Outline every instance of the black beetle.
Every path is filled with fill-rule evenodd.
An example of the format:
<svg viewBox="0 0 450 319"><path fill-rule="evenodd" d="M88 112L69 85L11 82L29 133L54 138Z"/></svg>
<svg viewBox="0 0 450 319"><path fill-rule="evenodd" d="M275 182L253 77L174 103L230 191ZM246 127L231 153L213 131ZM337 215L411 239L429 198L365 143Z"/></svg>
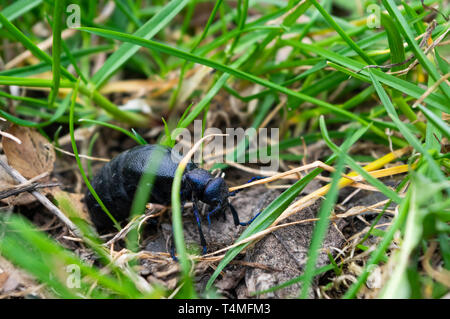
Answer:
<svg viewBox="0 0 450 319"><path fill-rule="evenodd" d="M182 158L180 154L173 152L171 148L159 145L141 145L128 150L121 153L101 168L100 172L93 179L92 186L110 212L118 222L123 224L129 216L131 207L139 180L147 167L147 163L158 158L160 162L158 168L152 172L155 176L149 202L166 205L171 203L171 192L173 179L178 165ZM210 222L210 216L217 212L224 212L227 208L231 210L235 225L248 225L253 219L245 223L240 222L237 212L227 198L236 194L230 192L224 178L215 177L206 170L199 168L193 163L189 162L184 171L181 187L181 203L183 208L185 201L192 201L197 224L204 253L206 253L206 243L201 225L201 220L198 208L198 201L202 201L211 208L207 215L208 222ZM85 196L86 202L91 219L99 232L103 233L114 229L113 223L92 195L88 189Z"/></svg>

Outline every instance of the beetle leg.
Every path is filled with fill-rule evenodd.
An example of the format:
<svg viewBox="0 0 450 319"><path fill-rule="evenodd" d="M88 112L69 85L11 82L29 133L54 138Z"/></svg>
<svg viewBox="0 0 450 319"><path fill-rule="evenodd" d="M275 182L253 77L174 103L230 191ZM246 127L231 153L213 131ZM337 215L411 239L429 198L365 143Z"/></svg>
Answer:
<svg viewBox="0 0 450 319"><path fill-rule="evenodd" d="M246 226L250 224L250 223L254 221L254 219L262 212L260 212L257 214L252 218L249 221L245 222L240 222L240 220L237 212L235 208L229 202L229 206L232 213L235 225L236 226L240 225L242 226Z"/></svg>
<svg viewBox="0 0 450 319"><path fill-rule="evenodd" d="M245 226L247 226L253 222L261 213L262 212L258 212L255 216L248 221L246 222L240 222L240 225Z"/></svg>
<svg viewBox="0 0 450 319"><path fill-rule="evenodd" d="M207 218L209 227L211 224L210 216L212 215L220 209L222 207L219 205L217 206L209 212L208 211Z"/></svg>
<svg viewBox="0 0 450 319"><path fill-rule="evenodd" d="M265 176L256 176L252 177L249 181L248 179L247 184L252 182L256 180L266 179L265 178L267 177Z"/></svg>
<svg viewBox="0 0 450 319"><path fill-rule="evenodd" d="M173 239L172 242L170 252L170 254L172 258L175 262L178 262L178 258L175 255L175 249Z"/></svg>
<svg viewBox="0 0 450 319"><path fill-rule="evenodd" d="M197 224L201 242L202 248L203 248L202 253L203 255L206 254L207 250L206 241L202 230L201 221L200 215L197 207L197 203L195 199L194 201L193 205L193 209Z"/></svg>
<svg viewBox="0 0 450 319"><path fill-rule="evenodd" d="M240 223L239 217L237 212L235 208L230 204L232 203L229 203L230 210L231 210L235 226L238 226Z"/></svg>

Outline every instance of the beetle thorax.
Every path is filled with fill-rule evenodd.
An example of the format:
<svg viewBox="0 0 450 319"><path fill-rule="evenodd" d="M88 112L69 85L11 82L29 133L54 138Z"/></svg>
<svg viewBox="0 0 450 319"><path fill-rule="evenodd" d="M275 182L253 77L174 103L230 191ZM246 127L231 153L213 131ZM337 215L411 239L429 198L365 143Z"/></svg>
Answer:
<svg viewBox="0 0 450 319"><path fill-rule="evenodd" d="M186 173L185 177L194 196L206 204L215 206L223 203L227 199L228 195L228 188L223 178L217 177L212 176L209 172L203 169L198 168L193 170Z"/></svg>

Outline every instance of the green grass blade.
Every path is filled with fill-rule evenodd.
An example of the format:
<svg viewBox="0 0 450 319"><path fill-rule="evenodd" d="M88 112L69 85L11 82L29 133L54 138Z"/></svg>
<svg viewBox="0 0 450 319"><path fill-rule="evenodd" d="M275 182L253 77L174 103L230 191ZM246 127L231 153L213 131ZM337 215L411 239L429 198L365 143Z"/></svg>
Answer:
<svg viewBox="0 0 450 319"><path fill-rule="evenodd" d="M189 2L189 0L174 0L170 2L140 28L135 32L135 36L147 39L151 39L155 35L171 21ZM93 76L91 80L98 87L100 86L115 72L130 58L139 50L139 46L128 43L124 43L108 58L102 66Z"/></svg>
<svg viewBox="0 0 450 319"><path fill-rule="evenodd" d="M181 193L181 183L185 167L178 165L173 182L171 194L172 214L172 221L173 233L176 251L178 256L181 268L183 284L180 293L180 298L195 298L196 294L190 272L191 268L191 263L188 257L183 232L183 226L182 221L180 193Z"/></svg>
<svg viewBox="0 0 450 319"><path fill-rule="evenodd" d="M34 55L41 60L51 65L53 64L52 58L38 47L26 36L16 27L4 16L0 12L0 22L7 31L10 32L12 36L29 50ZM76 80L74 76L64 68L62 68L61 71L67 78L73 81Z"/></svg>
<svg viewBox="0 0 450 319"><path fill-rule="evenodd" d="M140 27L142 26L142 23L137 16L135 16L133 12L130 10L131 8L121 0L114 0L115 3L118 8L135 26Z"/></svg>
<svg viewBox="0 0 450 319"><path fill-rule="evenodd" d="M392 103L387 94L379 82L373 74L371 69L369 71L369 75L374 85L376 91L382 103L386 109L390 117L397 126L402 134L412 147L413 147L418 151L426 158L429 163L430 168L433 172L436 178L440 180L444 180L445 178L439 167L431 156L428 152L411 132L408 128L399 118Z"/></svg>
<svg viewBox="0 0 450 319"><path fill-rule="evenodd" d="M345 67L355 72L361 71L359 77L355 74L352 75L361 79L361 80L369 82L368 75L368 70L361 70L366 66L362 63L328 50L301 42L301 43L289 40L283 40L283 42L295 47L301 48L307 51L313 52L321 56ZM425 90L410 82L385 73L379 70L371 69L370 70L377 80L399 91L418 99L425 93ZM425 100L428 104L428 105L439 109L445 112L450 112L450 107L447 98L439 94L431 93Z"/></svg>
<svg viewBox="0 0 450 319"><path fill-rule="evenodd" d="M414 36L406 20L398 9L397 6L393 0L382 0L383 4L390 14L395 20L399 26L399 28L408 44L414 53L415 57L419 60L420 64L426 69L434 81L438 81L441 76L429 59L426 56L416 41ZM450 88L444 80L439 86L446 97L450 100Z"/></svg>
<svg viewBox="0 0 450 319"><path fill-rule="evenodd" d="M231 75L228 74L222 74L213 86L199 103L194 107L193 107L191 112L179 123L178 128L187 128L209 104L209 103L216 95L225 84ZM237 68L245 62L252 54L255 47L253 48L247 51L248 52L231 64L231 67Z"/></svg>
<svg viewBox="0 0 450 319"><path fill-rule="evenodd" d="M325 123L322 116L320 120L320 124L324 140L331 149L338 155L343 157L348 165L356 172L361 175L364 179L375 187L390 199L399 204L403 200L399 197L397 193L393 191L377 179L373 177L365 170L360 166L347 154L343 150L333 143L328 135L325 127Z"/></svg>
<svg viewBox="0 0 450 319"><path fill-rule="evenodd" d="M450 129L449 125L434 113L425 107L419 104L418 107L429 121L433 123L440 131L443 134L449 139L450 139Z"/></svg>
<svg viewBox="0 0 450 319"><path fill-rule="evenodd" d="M144 39L131 35L119 32L101 29L84 27L78 29L103 36L109 38L137 44L148 48L154 50L172 55L180 58L186 60L204 65L232 75L238 78L250 81L261 85L292 97L298 98L303 100L328 109L332 112L342 115L350 119L356 120L365 126L369 126L369 123L354 113L344 110L324 101L312 97L308 95L293 91L283 86L255 76L249 73L236 69L215 61L205 58L153 41ZM371 126L371 130L378 135L387 140L386 134L381 130L374 126ZM396 140L395 143L399 146L404 146L404 142Z"/></svg>
<svg viewBox="0 0 450 319"><path fill-rule="evenodd" d="M319 219L315 225L311 240L310 246L308 252L308 256L303 276L304 276L300 297L304 299L308 298L313 278L316 271L316 263L319 255L319 251L322 246L323 241L326 235L327 230L329 226L329 217L336 202L339 189L339 183L344 167L344 158L339 155L336 168L332 175L332 183L324 201L322 203L318 215ZM321 124L324 122L323 117L321 117ZM343 153L347 151L347 149L342 149ZM322 128L325 128L324 124Z"/></svg>
<svg viewBox="0 0 450 319"><path fill-rule="evenodd" d="M91 193L97 201L103 210L108 216L118 230L121 230L120 224L116 220L111 214L97 194L90 183L83 168L79 155L78 150L75 139L74 132L74 106L76 101L77 93L78 93L79 79L76 84L72 93L72 96L70 110L70 120L69 125L71 140L73 151L82 176L85 183Z"/></svg>
<svg viewBox="0 0 450 319"><path fill-rule="evenodd" d="M115 295L124 298L138 298L141 294L128 280L122 281L115 278L109 275L104 275L98 268L84 263L74 254L55 242L46 235L35 228L30 222L19 216L13 215L6 220L2 216L2 241L0 241L0 250L3 256L14 262L17 265L31 273L41 282L45 283L48 287L53 289L53 293L62 298L81 298L80 293L87 296L91 290L91 298L109 298ZM81 286L78 288L69 288L68 284L70 272L68 272L66 267L71 265L78 267L80 271L80 282ZM81 279L88 278L97 282L99 287L92 287L92 284Z"/></svg>
<svg viewBox="0 0 450 319"><path fill-rule="evenodd" d="M13 69L4 70L0 71L0 75L3 76L29 77L33 75L40 74L51 70L51 65L44 62L36 63L37 64L21 67L17 67ZM66 50L66 55L61 56L61 65L67 66L72 61L89 55L94 54L101 52L110 51L114 48L113 45L102 45L100 46L78 50L69 53L73 56L69 57ZM64 42L62 42L63 46L64 48Z"/></svg>
<svg viewBox="0 0 450 319"><path fill-rule="evenodd" d="M15 1L10 5L2 10L1 13L2 14L10 21L12 21L38 6L44 1L40 0L18 0L20 1ZM1 29L2 25L0 22L0 27Z"/></svg>
<svg viewBox="0 0 450 319"><path fill-rule="evenodd" d="M205 27L200 37L196 39L190 51L192 54L196 50L198 46L201 42L206 36L210 27L223 0L217 0L209 17ZM186 72L188 61L185 61L181 69L178 84L174 91L173 91L169 104L169 108L172 109L177 101L177 98L183 82L185 72Z"/></svg>
<svg viewBox="0 0 450 319"><path fill-rule="evenodd" d="M101 121L97 120L87 119L79 119L79 122L83 122L95 124L104 126L118 131L126 135L135 141L136 141L137 144L142 145L146 144L147 143L143 143L141 139L139 139L136 135L125 129L116 125Z"/></svg>
<svg viewBox="0 0 450 319"><path fill-rule="evenodd" d="M63 26L62 21L62 15L64 7L65 2L64 0L56 1L54 6L53 17L53 24L52 28L53 32L52 58L52 76L53 78L51 91L49 95L49 99L48 103L51 108L54 104L59 91L61 68L60 64L61 58L61 49L62 45L61 34Z"/></svg>
<svg viewBox="0 0 450 319"><path fill-rule="evenodd" d="M356 44L347 34L335 21L327 11L315 0L310 0L310 1L317 9L321 14L326 21L342 38L355 52L369 64L375 64L375 62Z"/></svg>

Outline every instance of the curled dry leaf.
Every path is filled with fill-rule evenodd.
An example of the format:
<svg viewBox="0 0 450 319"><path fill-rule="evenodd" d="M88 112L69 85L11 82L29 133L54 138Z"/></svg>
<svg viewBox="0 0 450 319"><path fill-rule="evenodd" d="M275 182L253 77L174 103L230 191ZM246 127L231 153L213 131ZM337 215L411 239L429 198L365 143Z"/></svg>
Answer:
<svg viewBox="0 0 450 319"><path fill-rule="evenodd" d="M55 153L51 144L39 133L35 130L29 128L13 125L6 132L18 138L23 143L19 144L8 138L2 138L2 142L3 148L8 164L15 169L26 178L30 179L43 173L52 171L55 159ZM29 193L25 192L18 195L2 199L1 202L11 205L27 205L37 200ZM13 187L18 184L7 172L0 168L0 190L5 190ZM48 176L38 180L43 183L49 180ZM47 188L44 188L39 191L47 193L51 190ZM0 159L5 161L5 158Z"/></svg>
<svg viewBox="0 0 450 319"><path fill-rule="evenodd" d="M7 204L11 206L18 205L28 205L36 200L34 196L27 192L25 192L18 195L5 198L1 199L0 202ZM18 183L0 166L0 191L8 190L15 187ZM6 155L0 155L0 161L7 161Z"/></svg>
<svg viewBox="0 0 450 319"><path fill-rule="evenodd" d="M55 153L51 144L39 133L35 130L25 127L13 125L6 131L22 141L22 144L18 144L10 139L3 139L3 148L8 160L9 165L21 173L25 178L29 179L43 173L52 171L55 159Z"/></svg>
<svg viewBox="0 0 450 319"><path fill-rule="evenodd" d="M3 289L3 287L5 283L8 279L9 278L9 274L0 267L0 291L4 290Z"/></svg>

